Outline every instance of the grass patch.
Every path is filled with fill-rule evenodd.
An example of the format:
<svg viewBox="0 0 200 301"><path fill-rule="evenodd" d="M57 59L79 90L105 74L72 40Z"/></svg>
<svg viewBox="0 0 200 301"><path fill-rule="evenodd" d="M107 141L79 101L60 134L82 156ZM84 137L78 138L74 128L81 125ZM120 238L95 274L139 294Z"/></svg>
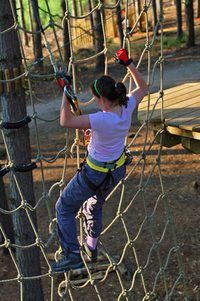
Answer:
<svg viewBox="0 0 200 301"><path fill-rule="evenodd" d="M170 36L168 34L164 34L163 37L163 43L164 47L168 49L176 47L179 48L185 45L187 37L186 34L183 34L181 38L177 39L176 37Z"/></svg>

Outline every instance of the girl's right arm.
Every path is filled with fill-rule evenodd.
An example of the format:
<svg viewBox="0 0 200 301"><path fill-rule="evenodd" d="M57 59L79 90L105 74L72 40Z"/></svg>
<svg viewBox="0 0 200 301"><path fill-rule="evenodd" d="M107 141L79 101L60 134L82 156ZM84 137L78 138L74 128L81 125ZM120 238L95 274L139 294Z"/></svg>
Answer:
<svg viewBox="0 0 200 301"><path fill-rule="evenodd" d="M87 115L83 115L77 116L71 112L70 105L70 104L65 94L66 93L63 93L62 104L61 103L60 114L60 124L62 127L69 128L83 129L87 129L91 128L90 123L89 116Z"/></svg>
<svg viewBox="0 0 200 301"><path fill-rule="evenodd" d="M137 103L137 105L142 101L143 97L147 94L148 90L148 86L145 81L143 77L139 71L136 68L132 62L131 64L127 66L131 74L136 85L136 88L129 93L132 95L133 95Z"/></svg>

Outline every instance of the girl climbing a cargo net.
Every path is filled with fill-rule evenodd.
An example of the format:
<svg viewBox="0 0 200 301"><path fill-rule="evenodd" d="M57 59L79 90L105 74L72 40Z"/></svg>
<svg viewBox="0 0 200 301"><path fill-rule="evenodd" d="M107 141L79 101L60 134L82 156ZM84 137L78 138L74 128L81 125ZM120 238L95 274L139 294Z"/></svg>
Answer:
<svg viewBox="0 0 200 301"><path fill-rule="evenodd" d="M84 244L85 254L94 262L97 258L97 242L102 230L102 209L105 199L119 181L123 179L126 171L125 140L131 125L132 113L146 94L148 89L147 84L128 56L127 51L123 48L116 52L115 58L117 62L127 67L134 80L136 87L128 95L125 86L122 82L117 82L109 76L105 75L94 81L91 86L92 92L101 111L85 115L78 116L72 113L70 105L71 99L66 87L64 87L64 90L60 114L60 125L67 128L86 129L91 129L91 137L87 149L87 156L78 171L68 184L63 191L56 204L56 210L58 234L62 251L62 257L56 262L52 264L52 268L53 272L65 272L69 270L84 267L84 262L80 250L80 245L77 237L76 222L76 216L81 206L84 219L84 226L86 233L86 238Z"/></svg>

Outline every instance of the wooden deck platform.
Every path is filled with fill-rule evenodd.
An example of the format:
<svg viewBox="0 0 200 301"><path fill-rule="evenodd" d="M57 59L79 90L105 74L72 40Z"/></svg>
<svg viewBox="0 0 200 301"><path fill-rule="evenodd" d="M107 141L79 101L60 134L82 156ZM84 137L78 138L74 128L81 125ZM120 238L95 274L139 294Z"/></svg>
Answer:
<svg viewBox="0 0 200 301"><path fill-rule="evenodd" d="M164 114L166 129L164 141L164 145L168 147L181 143L186 148L195 153L200 153L200 81L195 83L188 83L184 84L168 89L164 90ZM151 94L150 101L150 111L148 116L151 116L150 121L150 127L156 131L160 129L161 125L161 100L158 101L159 93ZM139 106L138 111L138 120L142 123L146 120L147 116L148 99L149 98L145 97Z"/></svg>

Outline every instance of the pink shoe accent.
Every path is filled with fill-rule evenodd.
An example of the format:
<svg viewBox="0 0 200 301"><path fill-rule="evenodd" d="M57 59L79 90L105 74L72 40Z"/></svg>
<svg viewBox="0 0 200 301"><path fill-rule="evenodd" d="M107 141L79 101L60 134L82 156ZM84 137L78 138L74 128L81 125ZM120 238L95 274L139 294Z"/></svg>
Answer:
<svg viewBox="0 0 200 301"><path fill-rule="evenodd" d="M98 239L99 238L95 238L88 236L87 236L86 240L87 246L88 246L90 250L95 250L96 248L97 243Z"/></svg>

